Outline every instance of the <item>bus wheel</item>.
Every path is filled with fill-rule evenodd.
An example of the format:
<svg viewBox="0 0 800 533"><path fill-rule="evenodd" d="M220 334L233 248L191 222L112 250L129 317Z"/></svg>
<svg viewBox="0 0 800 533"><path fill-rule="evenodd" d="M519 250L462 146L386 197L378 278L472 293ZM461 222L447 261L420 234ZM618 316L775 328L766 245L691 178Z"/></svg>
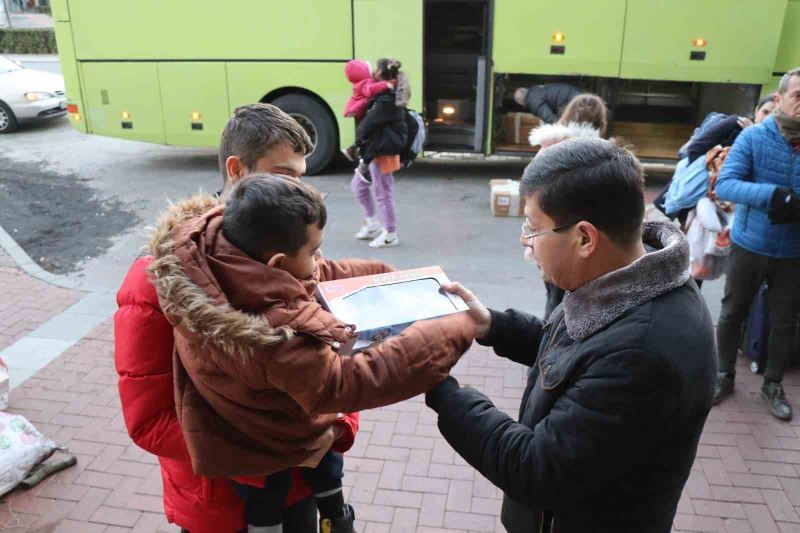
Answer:
<svg viewBox="0 0 800 533"><path fill-rule="evenodd" d="M306 131L314 144L314 150L306 157L307 175L313 175L322 171L331 161L335 155L337 143L337 131L333 120L327 110L316 100L311 97L300 94L289 94L275 99L271 103L293 117Z"/></svg>

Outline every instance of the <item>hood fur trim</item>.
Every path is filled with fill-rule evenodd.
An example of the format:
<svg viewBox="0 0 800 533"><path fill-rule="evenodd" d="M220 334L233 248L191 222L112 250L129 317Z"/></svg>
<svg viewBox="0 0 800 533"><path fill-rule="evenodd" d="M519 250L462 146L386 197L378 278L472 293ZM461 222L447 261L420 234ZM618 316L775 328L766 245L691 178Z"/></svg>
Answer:
<svg viewBox="0 0 800 533"><path fill-rule="evenodd" d="M589 337L614 321L629 310L681 286L687 282L690 276L689 263L689 248L685 236L674 224L659 222L646 222L643 227L643 243L657 249L646 254L627 267L609 273L585 284L573 292L568 292L564 299L564 311L568 334L572 339L579 341Z"/></svg>
<svg viewBox="0 0 800 533"><path fill-rule="evenodd" d="M557 124L546 124L538 127L531 130L529 136L529 142L531 146L549 145L557 143L567 139L578 137L600 137L599 131L587 123L579 123L571 122L567 125Z"/></svg>
<svg viewBox="0 0 800 533"><path fill-rule="evenodd" d="M162 309L173 325L205 342L210 342L225 354L245 358L252 357L256 351L285 341L293 337L294 333L288 326L272 328L263 317L247 314L232 308L227 303L219 304L213 301L203 289L193 282L185 272L181 260L174 254L175 232L190 220L225 204L221 199L201 192L190 198L174 204L161 216L152 234L149 245L149 253L155 258L148 268L152 282L156 289Z"/></svg>
<svg viewBox="0 0 800 533"><path fill-rule="evenodd" d="M411 97L411 87L409 77L403 72L399 72L396 82L395 91L395 104L399 107L407 107Z"/></svg>

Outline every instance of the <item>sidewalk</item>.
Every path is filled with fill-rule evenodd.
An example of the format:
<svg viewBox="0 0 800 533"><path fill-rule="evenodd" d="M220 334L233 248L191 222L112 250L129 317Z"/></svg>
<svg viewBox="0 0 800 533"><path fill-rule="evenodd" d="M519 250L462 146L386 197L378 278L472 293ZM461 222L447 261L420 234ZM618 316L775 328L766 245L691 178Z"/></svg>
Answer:
<svg viewBox="0 0 800 533"><path fill-rule="evenodd" d="M9 411L26 416L43 432L78 455L79 465L52 477L30 491L17 491L0 500L0 529L4 532L178 532L178 528L167 524L163 516L160 472L155 459L132 444L125 430L118 399L113 361L113 327L107 319L56 359L12 391ZM504 531L499 521L501 493L459 458L439 434L433 414L420 397L392 406L364 412L355 447L347 454L345 485L348 500L354 505L360 533L403 532L440 533ZM756 392L761 381L741 364L735 397L712 411L675 522L675 531L784 533L800 531L800 416L791 424L780 423L768 415ZM516 414L525 379L525 369L493 356L489 350L475 345L453 371L462 384L478 387L510 414ZM18 287L28 305L40 313L19 334L23 335L67 307L82 295L28 278L0 250L0 290ZM798 411L800 377L795 370L786 380L786 390ZM0 334L11 338L3 318L5 297L0 305Z"/></svg>

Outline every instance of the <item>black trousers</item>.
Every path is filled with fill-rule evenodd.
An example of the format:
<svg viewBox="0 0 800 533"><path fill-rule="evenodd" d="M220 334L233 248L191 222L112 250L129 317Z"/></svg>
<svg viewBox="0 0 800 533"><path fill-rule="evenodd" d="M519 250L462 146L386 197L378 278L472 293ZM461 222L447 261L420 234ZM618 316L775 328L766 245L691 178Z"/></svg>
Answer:
<svg viewBox="0 0 800 533"><path fill-rule="evenodd" d="M284 512L285 504L291 485L291 477L290 470L285 470L266 477L264 487L260 488L249 485L234 483L235 488L245 502L245 519L247 524L257 526L266 526L280 523ZM312 490L314 495L342 488L343 468L343 458L341 454L329 451L323 458L316 468L302 468L304 478Z"/></svg>
<svg viewBox="0 0 800 533"><path fill-rule="evenodd" d="M317 511L315 499L312 496L300 501L285 509L283 513L283 520L282 524L284 533L318 533ZM186 529L181 529L181 533L191 533ZM247 533L247 528L245 528L238 533Z"/></svg>
<svg viewBox="0 0 800 533"><path fill-rule="evenodd" d="M742 343L743 327L760 284L765 278L768 283L768 306L770 329L768 341L768 358L764 378L780 383L793 355L796 322L800 307L800 259L777 259L753 253L733 244L729 260L727 277L721 311L717 329L717 341L720 372L734 374L737 352Z"/></svg>

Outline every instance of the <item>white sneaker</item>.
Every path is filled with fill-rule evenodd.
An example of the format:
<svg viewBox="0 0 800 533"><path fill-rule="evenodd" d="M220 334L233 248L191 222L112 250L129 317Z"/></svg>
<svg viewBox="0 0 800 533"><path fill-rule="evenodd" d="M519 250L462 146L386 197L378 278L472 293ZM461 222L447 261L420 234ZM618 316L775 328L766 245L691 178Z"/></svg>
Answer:
<svg viewBox="0 0 800 533"><path fill-rule="evenodd" d="M379 236L369 243L369 246L374 248L393 247L399 245L399 238L396 232L388 232L385 228Z"/></svg>
<svg viewBox="0 0 800 533"><path fill-rule="evenodd" d="M357 239L362 240L373 239L378 236L381 232L381 227L377 220L373 218L365 219L365 222L354 236Z"/></svg>

